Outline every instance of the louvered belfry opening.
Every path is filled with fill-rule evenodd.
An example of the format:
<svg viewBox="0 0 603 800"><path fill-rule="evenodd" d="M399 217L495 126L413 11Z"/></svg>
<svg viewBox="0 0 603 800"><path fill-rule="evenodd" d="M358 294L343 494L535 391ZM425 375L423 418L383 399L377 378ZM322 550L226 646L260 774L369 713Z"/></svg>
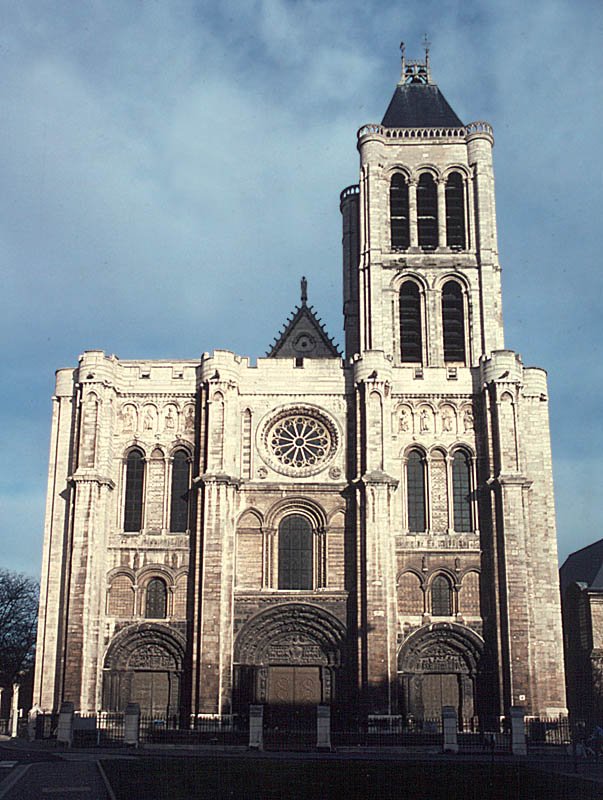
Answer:
<svg viewBox="0 0 603 800"><path fill-rule="evenodd" d="M313 534L309 521L303 515L296 514L285 517L279 525L278 560L278 589L313 589L313 546Z"/></svg>
<svg viewBox="0 0 603 800"><path fill-rule="evenodd" d="M466 248L465 215L464 186L461 174L457 172L452 172L449 176L446 182L445 192L446 208L446 224L447 246L454 250L463 250Z"/></svg>
<svg viewBox="0 0 603 800"><path fill-rule="evenodd" d="M407 500L408 528L409 532L424 532L426 528L425 480L425 463L422 453L418 450L413 450L408 454L407 465Z"/></svg>
<svg viewBox="0 0 603 800"><path fill-rule="evenodd" d="M457 532L470 532L472 528L470 488L470 475L471 465L469 455L463 450L459 450L454 455L452 467L453 497L454 523L454 530Z"/></svg>
<svg viewBox="0 0 603 800"><path fill-rule="evenodd" d="M142 452L137 449L132 449L127 457L126 464L126 483L124 509L124 532L136 532L141 530L142 526L143 493L144 485L144 457Z"/></svg>
<svg viewBox="0 0 603 800"><path fill-rule="evenodd" d="M462 287L455 281L448 281L444 286L442 292L442 309L444 356L445 362L465 362L466 355L465 346L464 301Z"/></svg>
<svg viewBox="0 0 603 800"><path fill-rule="evenodd" d="M172 466L171 499L170 518L170 531L175 532L184 532L188 529L189 487L189 473L190 473L188 452L179 449L174 455Z"/></svg>
<svg viewBox="0 0 603 800"><path fill-rule="evenodd" d="M422 362L422 356L421 296L418 285L412 281L405 281L400 290L400 328L401 362Z"/></svg>
<svg viewBox="0 0 603 800"><path fill-rule="evenodd" d="M410 245L409 210L409 204L408 185L404 176L400 173L396 173L392 178L390 186L390 216L391 238L391 246L393 250L406 250Z"/></svg>
<svg viewBox="0 0 603 800"><path fill-rule="evenodd" d="M431 174L427 173L423 173L420 177L417 187L417 218L418 240L419 246L424 250L430 251L436 249L438 245L438 211L437 188L435 181Z"/></svg>

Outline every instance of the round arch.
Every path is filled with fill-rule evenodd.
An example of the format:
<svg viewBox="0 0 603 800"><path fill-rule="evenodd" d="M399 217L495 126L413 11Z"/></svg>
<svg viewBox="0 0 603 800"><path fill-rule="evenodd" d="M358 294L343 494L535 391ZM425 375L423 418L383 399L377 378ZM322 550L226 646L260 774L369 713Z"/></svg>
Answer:
<svg viewBox="0 0 603 800"><path fill-rule="evenodd" d="M440 622L421 627L407 638L399 650L398 667L402 712L423 719L440 717L442 705L450 705L456 708L459 717L472 717L475 711L475 688L484 649L483 639L471 629L456 623Z"/></svg>
<svg viewBox="0 0 603 800"><path fill-rule="evenodd" d="M176 714L179 709L181 684L186 646L186 642L178 632L158 623L143 623L125 628L112 639L105 653L103 671L103 709L121 711L131 702L137 702L144 713Z"/></svg>

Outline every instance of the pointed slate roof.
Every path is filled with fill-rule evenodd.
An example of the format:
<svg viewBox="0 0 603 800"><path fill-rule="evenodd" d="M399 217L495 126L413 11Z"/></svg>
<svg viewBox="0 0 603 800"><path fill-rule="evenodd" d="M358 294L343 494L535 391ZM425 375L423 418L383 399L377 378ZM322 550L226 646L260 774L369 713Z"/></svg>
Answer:
<svg viewBox="0 0 603 800"><path fill-rule="evenodd" d="M295 357L314 358L341 358L341 354L316 314L313 306L307 305L307 284L306 279L302 278L301 304L295 307L285 323L284 327L266 355L269 358L291 358Z"/></svg>
<svg viewBox="0 0 603 800"><path fill-rule="evenodd" d="M456 114L448 103L437 85L429 83L414 83L398 84L381 123L385 127L397 128L412 127L464 127L463 123Z"/></svg>
<svg viewBox="0 0 603 800"><path fill-rule="evenodd" d="M560 570L561 586L563 592L570 583L581 582L594 589L603 589L603 538L596 542L569 555Z"/></svg>

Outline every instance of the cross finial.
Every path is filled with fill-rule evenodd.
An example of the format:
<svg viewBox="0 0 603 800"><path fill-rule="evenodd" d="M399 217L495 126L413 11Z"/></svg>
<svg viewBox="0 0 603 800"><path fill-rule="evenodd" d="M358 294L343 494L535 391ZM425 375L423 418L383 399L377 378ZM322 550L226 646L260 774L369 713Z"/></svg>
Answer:
<svg viewBox="0 0 603 800"><path fill-rule="evenodd" d="M425 51L425 61L428 72L429 70L429 55L431 43L428 38L427 33L425 33L423 38L423 42Z"/></svg>
<svg viewBox="0 0 603 800"><path fill-rule="evenodd" d="M306 278L302 275L301 282L301 303L305 306L307 302L307 282Z"/></svg>

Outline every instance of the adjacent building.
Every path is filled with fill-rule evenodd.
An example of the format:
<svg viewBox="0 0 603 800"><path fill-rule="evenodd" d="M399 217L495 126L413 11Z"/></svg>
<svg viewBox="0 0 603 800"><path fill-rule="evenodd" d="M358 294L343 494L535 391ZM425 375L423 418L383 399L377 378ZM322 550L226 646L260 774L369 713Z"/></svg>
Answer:
<svg viewBox="0 0 603 800"><path fill-rule="evenodd" d="M365 125L358 131L359 183L342 191L344 353L340 353L320 322L303 279L300 300L266 357L255 360L222 349L179 361L122 360L99 350L84 352L76 366L56 373L34 702L49 710L68 699L80 710L123 709L130 700L155 713L229 714L252 702L273 705L340 704L374 714L437 717L443 705L454 705L462 717L504 714L515 704L532 714L564 712L565 695L546 375L505 348L496 226L491 126L484 122L463 123L432 80L427 52L424 61L402 60L402 75L381 123Z"/></svg>

